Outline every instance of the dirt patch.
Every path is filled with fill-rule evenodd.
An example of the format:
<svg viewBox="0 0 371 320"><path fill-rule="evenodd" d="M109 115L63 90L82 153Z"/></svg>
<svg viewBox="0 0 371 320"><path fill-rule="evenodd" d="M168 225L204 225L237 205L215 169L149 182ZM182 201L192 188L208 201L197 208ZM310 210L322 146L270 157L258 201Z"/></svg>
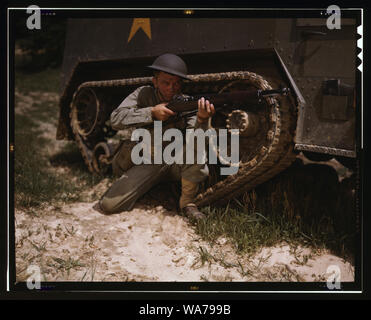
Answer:
<svg viewBox="0 0 371 320"><path fill-rule="evenodd" d="M285 244L263 249L254 256L237 255L227 239L221 238L212 247L197 236L193 228L185 218L160 206L154 207L139 203L132 211L113 215L104 215L95 209L95 202L71 204L58 208L52 206L37 212L15 211L16 228L16 251L17 281L27 280L27 269L29 265L36 265L41 269L43 281L325 281L328 277L327 270L332 264L341 268L341 281L354 281L354 267L349 263L326 252L316 252L307 248L294 248Z"/></svg>

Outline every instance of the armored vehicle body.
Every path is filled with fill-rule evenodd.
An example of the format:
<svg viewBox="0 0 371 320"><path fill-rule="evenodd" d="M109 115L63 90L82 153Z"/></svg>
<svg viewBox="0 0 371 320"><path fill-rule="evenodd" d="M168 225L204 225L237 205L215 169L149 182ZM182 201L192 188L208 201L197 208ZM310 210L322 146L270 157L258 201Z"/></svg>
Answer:
<svg viewBox="0 0 371 320"><path fill-rule="evenodd" d="M356 96L355 92L356 76L357 24L355 19L342 19L342 29L329 30L326 26L326 18L282 18L278 19L228 18L193 18L190 14L181 19L155 18L74 19L68 21L62 79L63 88L60 101L60 116L56 139L76 140L85 162L91 172L104 173L109 167L115 147L115 138L121 134L112 130L109 123L110 114L119 105L121 101L139 86L151 84L151 70L145 67L151 65L156 57L167 52L177 54L187 63L190 80L184 80L183 92L191 96L206 93L222 93L252 89L261 90L288 88L291 94L263 98L263 103L232 107L218 111L211 122L214 128L239 129L240 162L238 173L228 176L220 176L218 167L226 165L221 158L217 165L210 165L210 177L197 199L197 204L222 203L266 181L285 169L294 161L298 152L302 151L309 159L324 160L334 157L343 163L352 163L356 156Z"/></svg>

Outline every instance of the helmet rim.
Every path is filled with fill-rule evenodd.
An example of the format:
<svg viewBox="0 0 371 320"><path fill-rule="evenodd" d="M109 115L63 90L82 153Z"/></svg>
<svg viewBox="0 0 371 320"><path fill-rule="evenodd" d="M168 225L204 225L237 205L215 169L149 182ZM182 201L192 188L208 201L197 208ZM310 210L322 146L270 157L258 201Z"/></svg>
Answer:
<svg viewBox="0 0 371 320"><path fill-rule="evenodd" d="M161 71L174 75L178 76L184 79L191 80L193 80L187 76L187 67L184 61L178 56L174 54L168 53L166 53L156 58L152 65L148 66L147 67L154 70Z"/></svg>

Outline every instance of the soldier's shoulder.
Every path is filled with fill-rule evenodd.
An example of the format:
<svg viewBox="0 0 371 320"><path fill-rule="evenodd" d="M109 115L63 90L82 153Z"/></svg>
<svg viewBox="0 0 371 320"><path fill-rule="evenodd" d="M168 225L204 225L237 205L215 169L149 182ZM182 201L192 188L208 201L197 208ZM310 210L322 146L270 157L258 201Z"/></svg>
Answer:
<svg viewBox="0 0 371 320"><path fill-rule="evenodd" d="M142 86L137 89L139 94L141 95L145 95L154 94L155 92L154 88L153 87L149 85L144 85L146 86Z"/></svg>
<svg viewBox="0 0 371 320"><path fill-rule="evenodd" d="M143 86L138 87L128 96L133 96L137 97L144 94L145 95L151 94L152 91L154 91L153 87L152 87L149 85L145 85Z"/></svg>
<svg viewBox="0 0 371 320"><path fill-rule="evenodd" d="M138 106L144 107L151 106L157 104L157 100L155 92L155 89L151 86L143 86L140 89L139 93L138 91L138 100L137 98Z"/></svg>

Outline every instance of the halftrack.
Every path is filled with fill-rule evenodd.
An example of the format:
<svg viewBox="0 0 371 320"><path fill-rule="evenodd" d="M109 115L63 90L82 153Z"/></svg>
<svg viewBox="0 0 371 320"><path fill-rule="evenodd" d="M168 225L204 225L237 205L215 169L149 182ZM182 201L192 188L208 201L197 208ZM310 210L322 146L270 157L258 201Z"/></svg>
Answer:
<svg viewBox="0 0 371 320"><path fill-rule="evenodd" d="M56 139L76 140L88 169L93 173L104 174L108 169L119 138L123 138L122 133L112 130L109 123L110 115L123 99L139 86L151 84L151 71L146 68L158 55L169 52L179 55L187 64L191 81L184 80L183 92L189 95L227 92L252 88L263 90L284 87L290 89L291 95L264 98L262 104L245 106L255 126L246 131L246 119L240 110L223 110L217 112L212 121L213 128L236 128L244 132L239 135L240 161L238 173L228 176L220 176L218 168L224 163L210 165L210 176L197 200L197 204L201 206L213 203L223 203L265 182L290 166L300 151L312 160L327 160L333 158L350 167L354 166L356 155L356 75L357 19L343 19L341 30L329 30L326 26L326 18L234 19L188 17L183 19L153 18L73 19L68 22L62 78L63 88L60 101L60 115ZM130 141L130 133L125 136Z"/></svg>

